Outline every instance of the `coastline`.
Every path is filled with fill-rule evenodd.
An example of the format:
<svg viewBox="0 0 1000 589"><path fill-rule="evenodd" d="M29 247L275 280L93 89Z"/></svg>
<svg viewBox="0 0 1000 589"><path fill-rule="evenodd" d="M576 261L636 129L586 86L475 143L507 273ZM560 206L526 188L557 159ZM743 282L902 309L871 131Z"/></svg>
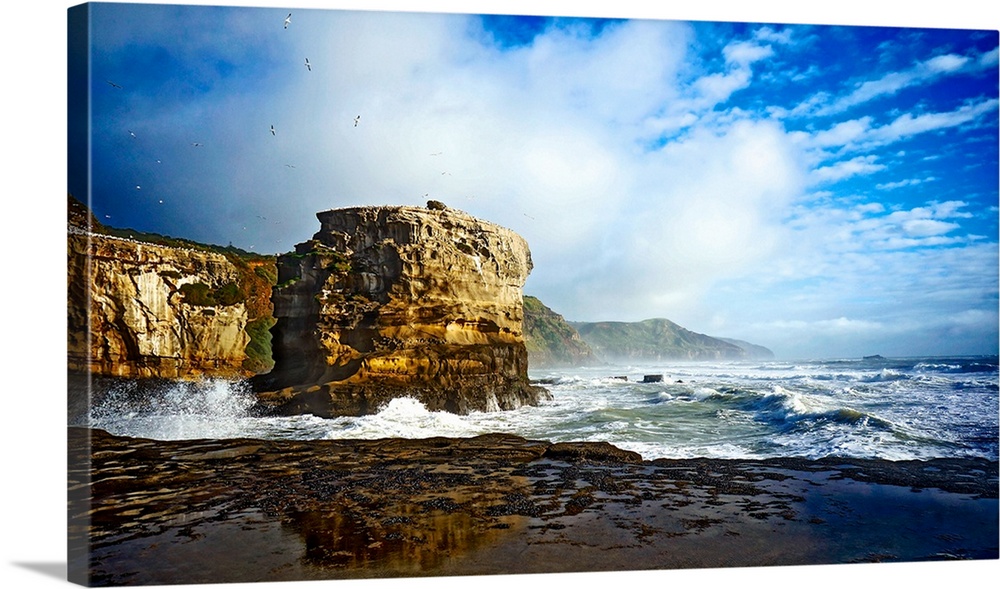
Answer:
<svg viewBox="0 0 1000 589"><path fill-rule="evenodd" d="M71 497L91 494L94 502L70 501L70 570L79 576L92 567L94 585L156 584L602 571L998 559L997 462L972 459L896 462L850 459L698 459L642 461L638 455L601 443L554 444L497 434L468 438L297 441L235 440L152 441L72 427L68 429ZM81 554L88 520L92 525L90 563ZM73 469L91 463L89 472Z"/></svg>

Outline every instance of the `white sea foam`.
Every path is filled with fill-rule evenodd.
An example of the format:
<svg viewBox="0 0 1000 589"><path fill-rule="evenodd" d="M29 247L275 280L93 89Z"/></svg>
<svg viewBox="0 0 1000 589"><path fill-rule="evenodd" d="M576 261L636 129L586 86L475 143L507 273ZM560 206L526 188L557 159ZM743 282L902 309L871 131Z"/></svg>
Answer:
<svg viewBox="0 0 1000 589"><path fill-rule="evenodd" d="M340 438L356 438L369 439L393 437L412 438L422 438L438 436L457 437L469 437L483 433L470 421L452 413L428 411L422 403L412 398L395 398L377 414L351 418L339 418L334 420L329 430L324 437L333 439Z"/></svg>
<svg viewBox="0 0 1000 589"><path fill-rule="evenodd" d="M918 361L783 363L682 363L637 367L607 367L543 372L532 376L543 379L554 398L535 407L457 415L429 410L413 398L395 399L375 415L322 419L314 416L258 417L250 410L255 398L245 383L214 380L154 387L129 382L103 395L90 412L90 424L121 435L167 439L241 437L298 439L473 436L494 431L550 441L606 441L649 458L808 456L835 455L900 459L945 456L997 456L997 360L923 359ZM643 374L665 374L663 383L642 383Z"/></svg>

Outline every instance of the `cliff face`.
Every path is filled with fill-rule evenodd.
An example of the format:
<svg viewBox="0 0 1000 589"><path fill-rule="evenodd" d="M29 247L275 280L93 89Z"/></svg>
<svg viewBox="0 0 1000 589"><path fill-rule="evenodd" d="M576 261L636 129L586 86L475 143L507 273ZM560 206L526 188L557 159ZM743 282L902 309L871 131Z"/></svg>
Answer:
<svg viewBox="0 0 1000 589"><path fill-rule="evenodd" d="M522 286L532 266L527 243L514 232L440 205L432 207L366 207L332 210L316 214L322 226L312 239L278 259L278 283L272 295L276 325L272 328L274 367L270 373L254 378L261 401L283 413L312 413L323 416L354 415L375 412L394 397L413 396L431 409L461 413L514 408L546 398L549 393L527 383L527 354L522 333Z"/></svg>
<svg viewBox="0 0 1000 589"><path fill-rule="evenodd" d="M187 378L201 376L237 376L247 374L242 367L249 338L246 333L247 310L237 287L238 275L236 268L222 255L180 248L161 246L92 233L71 224L68 236L68 366L71 371L111 376L171 378Z"/></svg>

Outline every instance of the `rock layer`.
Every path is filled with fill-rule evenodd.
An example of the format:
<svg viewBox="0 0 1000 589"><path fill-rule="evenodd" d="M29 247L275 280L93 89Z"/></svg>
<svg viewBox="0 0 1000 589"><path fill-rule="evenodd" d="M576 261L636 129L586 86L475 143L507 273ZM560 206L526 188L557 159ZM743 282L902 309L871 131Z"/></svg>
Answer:
<svg viewBox="0 0 1000 589"><path fill-rule="evenodd" d="M247 310L243 301L234 301L238 294L227 295L239 280L236 268L222 255L180 248L161 246L93 233L71 225L68 234L68 366L70 371L97 375L145 378L195 378L203 376L231 377L245 375L242 367L249 338L246 333Z"/></svg>
<svg viewBox="0 0 1000 589"><path fill-rule="evenodd" d="M527 383L527 355L522 332L522 287L532 267L528 245L517 233L438 204L429 208L392 206L338 209L317 213L322 228L312 238L278 260L278 283L272 294L276 324L272 330L275 368L254 380L262 403L284 414L311 413L322 416L357 415L376 412L395 397L416 397L429 409L461 413L515 408L527 404L535 404L549 393Z"/></svg>

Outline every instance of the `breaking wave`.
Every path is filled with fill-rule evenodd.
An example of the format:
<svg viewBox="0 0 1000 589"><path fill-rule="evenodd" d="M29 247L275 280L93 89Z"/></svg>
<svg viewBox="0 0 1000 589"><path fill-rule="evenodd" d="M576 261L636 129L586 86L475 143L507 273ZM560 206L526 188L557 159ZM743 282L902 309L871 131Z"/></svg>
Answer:
<svg viewBox="0 0 1000 589"><path fill-rule="evenodd" d="M120 435L163 439L230 438L234 437L291 439L468 437L497 432L550 441L606 441L648 457L726 457L831 456L896 459L923 459L935 457L998 457L997 364L993 358L934 358L916 360L854 361L740 364L680 363L656 366L579 368L533 374L554 398L536 407L458 415L430 410L413 398L397 398L373 415L324 419L310 415L288 417L262 416L255 411L255 397L246 382L219 380L154 384L126 381L96 396L87 424ZM663 373L662 382L642 382L644 374Z"/></svg>

